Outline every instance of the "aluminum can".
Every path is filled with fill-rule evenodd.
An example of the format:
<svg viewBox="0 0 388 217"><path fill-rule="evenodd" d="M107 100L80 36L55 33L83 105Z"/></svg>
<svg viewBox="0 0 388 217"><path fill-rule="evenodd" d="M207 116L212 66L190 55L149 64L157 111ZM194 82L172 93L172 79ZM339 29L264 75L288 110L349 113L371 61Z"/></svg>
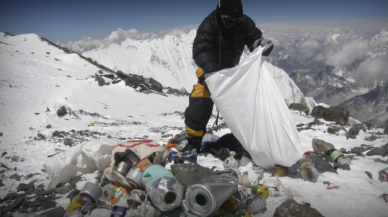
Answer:
<svg viewBox="0 0 388 217"><path fill-rule="evenodd" d="M125 177L129 171L131 167L129 164L124 161L123 161L121 162L120 162L117 166L116 170Z"/></svg>
<svg viewBox="0 0 388 217"><path fill-rule="evenodd" d="M131 187L131 188L136 189L142 189L143 187L143 183L142 179L143 171L140 169L136 167L132 167L128 173L127 172L126 178Z"/></svg>
<svg viewBox="0 0 388 217"><path fill-rule="evenodd" d="M225 169L237 168L239 167L239 163L236 159L232 157L228 157L224 162L223 165Z"/></svg>
<svg viewBox="0 0 388 217"><path fill-rule="evenodd" d="M87 182L84 186L80 192L80 196L81 200L87 203L97 203L102 195L102 191L100 187L97 185L91 182Z"/></svg>
<svg viewBox="0 0 388 217"><path fill-rule="evenodd" d="M305 180L311 181L312 182L316 182L319 175L319 174L316 168L314 167L305 167L307 168L303 168L301 172L301 178Z"/></svg>
<svg viewBox="0 0 388 217"><path fill-rule="evenodd" d="M379 172L379 180L382 182L388 182L388 167L384 169Z"/></svg>
<svg viewBox="0 0 388 217"><path fill-rule="evenodd" d="M259 193L255 195L254 196L249 198L246 203L247 205L248 212L253 215L257 214L262 213L266 210L266 200L263 195L262 193Z"/></svg>

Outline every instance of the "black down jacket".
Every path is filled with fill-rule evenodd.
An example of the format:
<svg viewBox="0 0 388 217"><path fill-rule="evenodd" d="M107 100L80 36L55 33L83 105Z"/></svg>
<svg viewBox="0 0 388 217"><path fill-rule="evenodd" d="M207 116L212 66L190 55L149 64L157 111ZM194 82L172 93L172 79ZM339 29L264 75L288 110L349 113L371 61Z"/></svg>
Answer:
<svg viewBox="0 0 388 217"><path fill-rule="evenodd" d="M245 46L246 44L252 53L253 50L253 43L258 39L262 38L262 33L256 26L252 19L245 15L243 15L242 20L229 30L224 27L222 23L219 7L206 17L199 27L196 34L193 45L193 57L197 66L203 69L204 73L214 72L226 68L230 68L237 65L243 52Z"/></svg>

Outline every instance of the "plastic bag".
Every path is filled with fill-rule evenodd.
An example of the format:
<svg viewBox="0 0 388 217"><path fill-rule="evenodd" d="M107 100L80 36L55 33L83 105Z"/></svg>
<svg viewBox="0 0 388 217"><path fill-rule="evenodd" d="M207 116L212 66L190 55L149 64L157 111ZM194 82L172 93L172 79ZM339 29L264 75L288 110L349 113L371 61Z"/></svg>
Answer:
<svg viewBox="0 0 388 217"><path fill-rule="evenodd" d="M300 142L297 129L287 105L274 80L269 73L265 65L262 65L261 60L262 52L263 48L261 47L252 52L250 56L243 61L236 67L219 71L209 76L205 80L210 90L212 99L228 125L232 132L250 154L255 163L264 168L269 169L277 164L289 167L301 158L302 154Z"/></svg>

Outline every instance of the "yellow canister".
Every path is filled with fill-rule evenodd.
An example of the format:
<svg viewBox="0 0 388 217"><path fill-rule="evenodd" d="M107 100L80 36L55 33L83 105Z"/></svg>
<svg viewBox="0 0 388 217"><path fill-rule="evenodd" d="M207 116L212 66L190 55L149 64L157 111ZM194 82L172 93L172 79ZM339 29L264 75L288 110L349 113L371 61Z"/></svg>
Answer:
<svg viewBox="0 0 388 217"><path fill-rule="evenodd" d="M65 211L67 212L71 212L73 210L77 208L82 208L82 204L80 203L71 203L66 209Z"/></svg>

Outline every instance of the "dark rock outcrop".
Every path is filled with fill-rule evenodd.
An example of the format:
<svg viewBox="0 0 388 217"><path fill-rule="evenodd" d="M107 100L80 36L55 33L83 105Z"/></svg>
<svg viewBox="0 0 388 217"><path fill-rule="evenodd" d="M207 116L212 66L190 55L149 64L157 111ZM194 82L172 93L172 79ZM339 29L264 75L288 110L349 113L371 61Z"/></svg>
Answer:
<svg viewBox="0 0 388 217"><path fill-rule="evenodd" d="M310 207L310 206L302 204L298 204L297 202L292 199L288 199L288 200L284 202L278 207L277 208L274 214L274 217L323 217L323 215L315 209Z"/></svg>
<svg viewBox="0 0 388 217"><path fill-rule="evenodd" d="M322 118L326 120L327 121L333 121L340 124L348 124L349 112L342 108L334 106L335 107L326 108L322 106L318 106L316 107L315 107L311 113L311 114L313 117Z"/></svg>

